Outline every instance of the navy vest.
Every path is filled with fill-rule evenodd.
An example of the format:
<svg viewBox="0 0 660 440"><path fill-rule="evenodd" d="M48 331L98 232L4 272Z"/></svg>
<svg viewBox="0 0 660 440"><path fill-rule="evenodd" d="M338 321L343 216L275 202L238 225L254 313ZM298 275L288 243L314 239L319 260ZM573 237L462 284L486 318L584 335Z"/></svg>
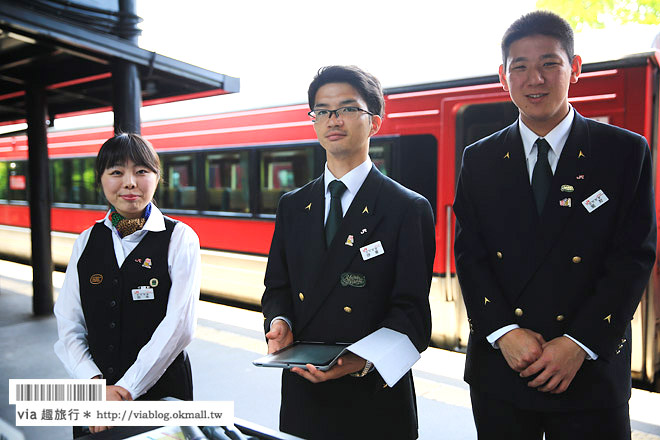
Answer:
<svg viewBox="0 0 660 440"><path fill-rule="evenodd" d="M112 239L112 231L102 223L97 223L92 229L89 239L77 265L79 280L81 304L88 332L88 345L94 361L101 371L108 385L115 384L135 361L140 350L150 339L155 330L165 316L171 284L167 259L170 240L176 221L165 218L166 230L157 232L149 231L131 253L127 256L122 266L118 267ZM179 377L181 372L190 371L189 363L185 360L188 368L183 368L185 354L181 353L153 388L162 389L165 381L190 382L190 399L192 395L191 378ZM154 299L134 300L132 290L146 285L154 290ZM179 393L165 391L163 396L148 396L156 399L167 396L184 399L188 396L175 396ZM171 377L174 370L178 373Z"/></svg>

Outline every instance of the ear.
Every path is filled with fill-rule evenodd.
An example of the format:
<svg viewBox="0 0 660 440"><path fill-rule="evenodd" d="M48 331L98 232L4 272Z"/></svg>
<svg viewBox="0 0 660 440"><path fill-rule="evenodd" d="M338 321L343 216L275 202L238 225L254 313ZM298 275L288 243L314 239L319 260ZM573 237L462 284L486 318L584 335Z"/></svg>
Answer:
<svg viewBox="0 0 660 440"><path fill-rule="evenodd" d="M579 75L581 74L581 70L582 62L581 57L578 55L574 55L571 65L571 74L570 83L577 83Z"/></svg>
<svg viewBox="0 0 660 440"><path fill-rule="evenodd" d="M509 91L503 64L499 65L499 69L498 73L500 82L502 85L504 90L508 92Z"/></svg>
<svg viewBox="0 0 660 440"><path fill-rule="evenodd" d="M380 128L382 123L382 119L381 117L377 115L373 115L371 118L371 125L370 132L369 136L374 136L378 132Z"/></svg>

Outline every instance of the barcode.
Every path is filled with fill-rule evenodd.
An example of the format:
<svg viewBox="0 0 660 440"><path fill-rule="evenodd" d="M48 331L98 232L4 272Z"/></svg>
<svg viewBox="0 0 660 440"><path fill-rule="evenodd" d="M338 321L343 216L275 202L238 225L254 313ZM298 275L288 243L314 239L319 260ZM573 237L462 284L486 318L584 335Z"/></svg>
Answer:
<svg viewBox="0 0 660 440"><path fill-rule="evenodd" d="M15 393L15 400L24 402L31 401L99 401L103 400L103 393L104 383L97 384L16 384Z"/></svg>

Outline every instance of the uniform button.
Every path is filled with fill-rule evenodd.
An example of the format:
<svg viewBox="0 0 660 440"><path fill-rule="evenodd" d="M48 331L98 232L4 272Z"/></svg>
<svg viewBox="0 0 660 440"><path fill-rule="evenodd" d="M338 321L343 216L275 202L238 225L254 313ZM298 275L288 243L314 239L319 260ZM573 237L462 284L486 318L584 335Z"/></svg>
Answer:
<svg viewBox="0 0 660 440"><path fill-rule="evenodd" d="M628 341L624 338L622 338L621 341L622 345L623 344Z"/></svg>
<svg viewBox="0 0 660 440"><path fill-rule="evenodd" d="M114 345L109 345L108 347L108 351L112 352L113 350L114 352Z"/></svg>
<svg viewBox="0 0 660 440"><path fill-rule="evenodd" d="M583 259L579 256L575 256L572 258L572 262L578 264L576 263L580 263L582 260Z"/></svg>
<svg viewBox="0 0 660 440"><path fill-rule="evenodd" d="M298 296L299 296L300 301L304 301L304 295L301 291Z"/></svg>
<svg viewBox="0 0 660 440"><path fill-rule="evenodd" d="M114 278L112 282L114 286L119 286L119 280L118 278Z"/></svg>
<svg viewBox="0 0 660 440"><path fill-rule="evenodd" d="M352 308L348 306L344 307L343 309L346 313L350 313L352 312Z"/></svg>
<svg viewBox="0 0 660 440"><path fill-rule="evenodd" d="M503 257L503 255L499 250L496 254L498 259L502 259Z"/></svg>
<svg viewBox="0 0 660 440"><path fill-rule="evenodd" d="M112 330L113 329L116 327L116 323L115 322L111 322L109 326Z"/></svg>
<svg viewBox="0 0 660 440"><path fill-rule="evenodd" d="M562 314L556 316L556 321L560 322L564 320L564 315L560 315Z"/></svg>
<svg viewBox="0 0 660 440"><path fill-rule="evenodd" d="M111 307L115 307L117 303L115 302L117 301L114 300L110 301L110 305Z"/></svg>
<svg viewBox="0 0 660 440"><path fill-rule="evenodd" d="M514 314L518 317L521 317L523 314L523 310L521 308L517 308L514 310Z"/></svg>
<svg viewBox="0 0 660 440"><path fill-rule="evenodd" d="M113 374L114 373L114 369L111 367L110 366L107 370L109 374Z"/></svg>
<svg viewBox="0 0 660 440"><path fill-rule="evenodd" d="M617 350L616 351L617 356L619 353L620 355L620 350L619 349Z"/></svg>

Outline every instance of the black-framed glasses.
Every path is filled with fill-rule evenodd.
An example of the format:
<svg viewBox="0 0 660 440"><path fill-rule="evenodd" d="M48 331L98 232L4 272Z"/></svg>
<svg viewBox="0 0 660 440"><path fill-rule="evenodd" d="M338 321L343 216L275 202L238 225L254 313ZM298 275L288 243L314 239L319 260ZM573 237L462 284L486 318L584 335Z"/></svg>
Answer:
<svg viewBox="0 0 660 440"><path fill-rule="evenodd" d="M325 109L313 110L307 113L315 123L324 122L331 118L332 113L337 119L340 117L345 120L350 120L355 119L362 113L366 113L374 117L374 114L368 111L358 107L352 106L346 106L333 110Z"/></svg>

